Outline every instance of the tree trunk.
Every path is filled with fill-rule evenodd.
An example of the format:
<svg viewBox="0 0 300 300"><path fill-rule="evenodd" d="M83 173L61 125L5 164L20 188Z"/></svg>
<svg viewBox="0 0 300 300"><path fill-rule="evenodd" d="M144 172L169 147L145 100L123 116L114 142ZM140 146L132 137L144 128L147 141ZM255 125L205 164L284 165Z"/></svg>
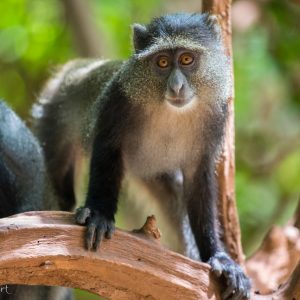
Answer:
<svg viewBox="0 0 300 300"><path fill-rule="evenodd" d="M222 239L232 257L242 265L244 261L244 256L241 244L241 236L235 198L235 184L234 180L235 176L234 129L234 118L233 83L232 86L232 95L228 100L228 117L226 126L225 139L224 145L217 172L219 185L219 202L218 204L219 218L223 234ZM203 0L203 12L211 13L217 16L222 29L222 35L227 55L230 57L231 65L231 70L233 70L232 66L231 23L231 0ZM233 71L232 72L232 83L233 81Z"/></svg>
<svg viewBox="0 0 300 300"><path fill-rule="evenodd" d="M90 8L89 1L75 0L61 0L62 4L64 8L66 19L70 26L70 28L73 34L73 38L79 54L83 57L100 57L102 44L100 38L101 36L96 27L93 23L91 16L92 12Z"/></svg>

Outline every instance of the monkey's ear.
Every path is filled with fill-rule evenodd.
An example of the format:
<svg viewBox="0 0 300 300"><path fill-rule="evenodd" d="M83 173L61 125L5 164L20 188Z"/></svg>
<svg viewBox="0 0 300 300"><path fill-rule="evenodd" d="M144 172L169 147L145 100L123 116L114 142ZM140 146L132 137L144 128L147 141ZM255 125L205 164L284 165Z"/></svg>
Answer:
<svg viewBox="0 0 300 300"><path fill-rule="evenodd" d="M206 22L209 28L216 37L221 38L221 29L219 21L217 16L215 15L207 15L207 19Z"/></svg>
<svg viewBox="0 0 300 300"><path fill-rule="evenodd" d="M147 29L144 25L138 24L134 24L132 25L133 35L133 43L135 51L137 52L143 49L146 45L146 39L147 41L148 33Z"/></svg>

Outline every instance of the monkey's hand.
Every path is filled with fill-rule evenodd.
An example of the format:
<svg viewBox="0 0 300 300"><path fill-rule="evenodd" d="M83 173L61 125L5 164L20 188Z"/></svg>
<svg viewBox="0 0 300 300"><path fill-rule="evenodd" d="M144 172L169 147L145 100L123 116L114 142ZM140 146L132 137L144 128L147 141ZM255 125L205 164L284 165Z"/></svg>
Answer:
<svg viewBox="0 0 300 300"><path fill-rule="evenodd" d="M113 219L110 219L97 210L86 207L81 207L76 210L75 219L76 223L82 225L86 225L87 229L85 237L85 245L88 250L92 249L96 251L99 247L103 238L104 237L110 239L113 233L115 228Z"/></svg>
<svg viewBox="0 0 300 300"><path fill-rule="evenodd" d="M208 262L211 266L213 272L216 276L224 279L226 283L226 288L222 295L222 300L245 300L250 298L250 294L251 284L250 280L246 277L241 267L235 262L224 252L220 251L210 258Z"/></svg>

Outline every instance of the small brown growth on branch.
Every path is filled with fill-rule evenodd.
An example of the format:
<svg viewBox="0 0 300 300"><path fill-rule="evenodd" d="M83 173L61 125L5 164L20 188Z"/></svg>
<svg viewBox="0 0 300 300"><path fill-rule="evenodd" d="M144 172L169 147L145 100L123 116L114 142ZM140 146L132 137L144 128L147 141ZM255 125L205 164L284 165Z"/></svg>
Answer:
<svg viewBox="0 0 300 300"><path fill-rule="evenodd" d="M146 221L142 228L133 230L132 232L138 234L143 234L147 237L149 238L149 237L159 241L161 237L161 233L157 225L156 219L154 215L150 215L152 216L148 216Z"/></svg>

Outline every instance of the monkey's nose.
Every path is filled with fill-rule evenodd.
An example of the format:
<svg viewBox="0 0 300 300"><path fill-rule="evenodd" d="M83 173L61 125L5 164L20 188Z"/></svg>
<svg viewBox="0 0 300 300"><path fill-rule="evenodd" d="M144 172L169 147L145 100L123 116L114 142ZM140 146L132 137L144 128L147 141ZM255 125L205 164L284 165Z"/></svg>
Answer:
<svg viewBox="0 0 300 300"><path fill-rule="evenodd" d="M180 93L183 89L183 82L177 82L175 83L170 87L172 92L177 96L179 96Z"/></svg>
<svg viewBox="0 0 300 300"><path fill-rule="evenodd" d="M180 70L174 70L171 74L168 80L168 85L170 92L174 95L171 95L176 97L178 96L183 92L184 86L184 77Z"/></svg>

